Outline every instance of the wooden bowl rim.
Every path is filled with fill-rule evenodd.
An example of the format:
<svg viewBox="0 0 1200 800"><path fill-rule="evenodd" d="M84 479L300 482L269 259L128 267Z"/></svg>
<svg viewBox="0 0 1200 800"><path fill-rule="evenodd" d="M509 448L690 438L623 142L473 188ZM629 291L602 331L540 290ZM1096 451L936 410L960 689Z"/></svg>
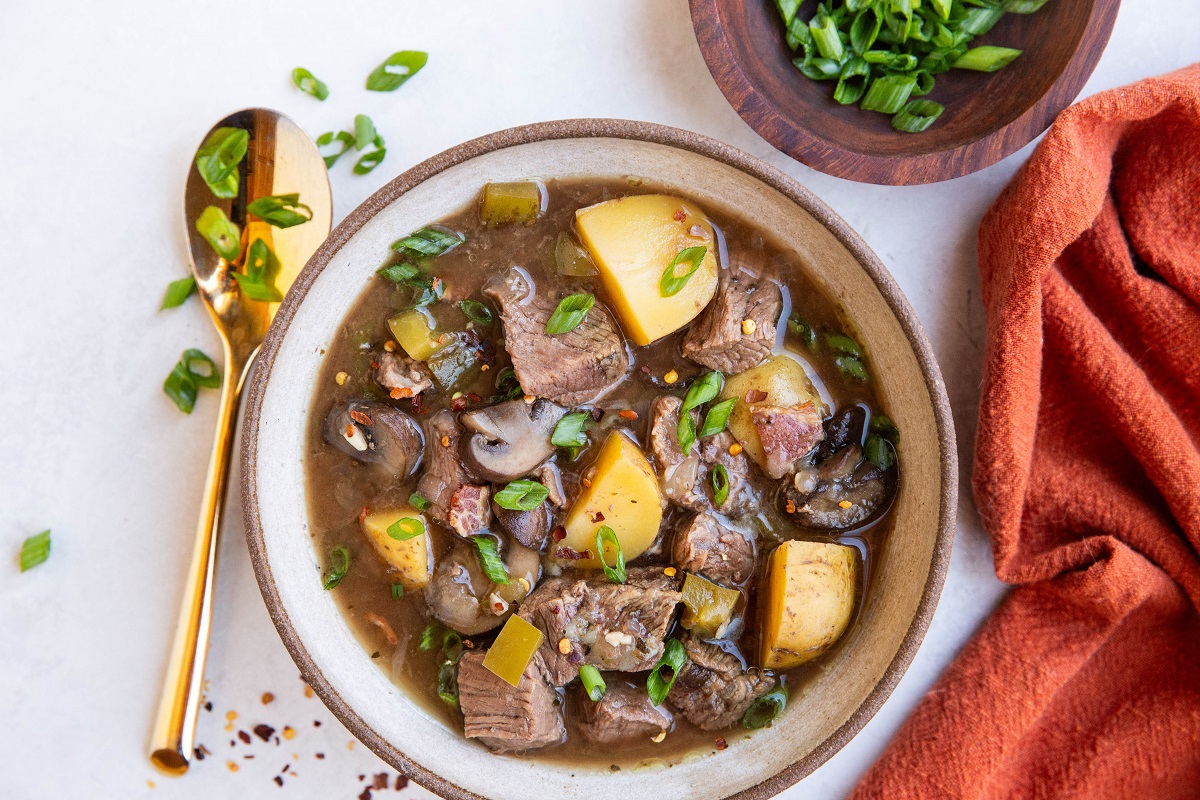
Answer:
<svg viewBox="0 0 1200 800"><path fill-rule="evenodd" d="M714 24L727 0L688 0L693 27L704 60L718 88L743 121L777 150L815 169L835 177L862 182L889 185L917 185L938 182L968 175L986 168L1019 150L1046 130L1062 110L1073 102L1092 74L1110 39L1121 0L1093 0L1088 22L1072 56L1046 92L1017 117L993 131L960 145L906 156L880 156L858 152L815 135L777 107L746 76L731 47L725 25ZM754 99L762 110L751 113L730 98L739 95ZM779 124L796 139L791 146L769 121ZM1099 41L1099 47L1086 48L1080 46L1091 35ZM700 34L702 26L715 32L711 39ZM720 70L717 65L734 67Z"/></svg>
<svg viewBox="0 0 1200 800"><path fill-rule="evenodd" d="M425 180L480 155L528 143L566 139L606 138L639 140L690 151L738 169L776 189L818 220L846 247L872 279L901 326L916 357L932 400L941 457L941 504L931 566L914 618L885 674L846 722L812 751L763 782L729 796L724 800L763 800L781 792L815 770L853 738L885 702L911 662L934 614L948 567L954 537L958 482L956 439L946 389L932 349L911 306L886 268L861 237L821 200L789 176L749 154L701 134L653 123L618 119L586 118L536 123L502 130L457 145L405 171L373 194L339 223L301 272L285 298L266 337L250 382L241 447L241 490L246 539L254 572L271 620L302 675L336 718L382 759L435 794L450 800L487 800L447 780L414 761L370 727L326 680L296 633L283 606L266 555L257 494L258 433L265 390L282 341L314 281L338 251L381 210Z"/></svg>

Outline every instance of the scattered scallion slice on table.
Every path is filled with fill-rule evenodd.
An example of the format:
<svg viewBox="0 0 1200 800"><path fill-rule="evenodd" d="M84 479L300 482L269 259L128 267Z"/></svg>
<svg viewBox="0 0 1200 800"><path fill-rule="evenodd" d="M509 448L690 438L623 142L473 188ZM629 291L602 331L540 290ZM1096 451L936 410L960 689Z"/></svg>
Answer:
<svg viewBox="0 0 1200 800"><path fill-rule="evenodd" d="M354 144L355 138L353 134L345 131L336 132L328 132L321 134L315 141L319 148L326 148L336 142L338 149L329 153L321 152L327 169L332 168L342 155L346 153Z"/></svg>
<svg viewBox="0 0 1200 800"><path fill-rule="evenodd" d="M588 313L595 303L595 296L589 293L570 294L562 299L548 320L545 326L545 333L552 335L562 334L572 331L584 322Z"/></svg>
<svg viewBox="0 0 1200 800"><path fill-rule="evenodd" d="M308 69L301 67L296 67L292 73L292 78L294 85L302 91L312 96L323 102L329 95L329 90L325 83L316 78Z"/></svg>
<svg viewBox="0 0 1200 800"><path fill-rule="evenodd" d="M198 150L195 161L198 172L215 196L224 199L234 198L238 195L239 185L239 176L238 167L247 152L249 137L248 131L239 128L221 127L212 132Z"/></svg>
<svg viewBox="0 0 1200 800"><path fill-rule="evenodd" d="M386 155L386 148L383 146L381 137L375 136L375 149L369 151L362 155L355 164L352 170L354 174L361 175L368 174L383 161Z"/></svg>
<svg viewBox="0 0 1200 800"><path fill-rule="evenodd" d="M46 530L26 538L22 543L19 556L19 563L20 571L25 572L45 562L49 558L51 547L51 530Z"/></svg>
<svg viewBox="0 0 1200 800"><path fill-rule="evenodd" d="M672 638L667 641L662 656L647 678L646 688L653 705L658 706L665 700L677 677L687 660L685 648L679 640Z"/></svg>
<svg viewBox="0 0 1200 800"><path fill-rule="evenodd" d="M627 578L625 566L625 557L619 540L614 530L609 525L603 525L597 531L595 541L597 557L606 576L614 583L625 583ZM615 562L610 566L607 553L610 549L615 551Z"/></svg>
<svg viewBox="0 0 1200 800"><path fill-rule="evenodd" d="M489 580L496 584L507 585L510 581L506 568L498 553L496 540L489 535L476 535L471 537L476 550L481 569Z"/></svg>
<svg viewBox="0 0 1200 800"><path fill-rule="evenodd" d="M428 60L428 54L422 51L399 51L391 55L368 76L366 83L366 89L373 91L394 91L415 75L424 67Z"/></svg>
<svg viewBox="0 0 1200 800"><path fill-rule="evenodd" d="M528 511L539 507L547 498L549 494L548 488L540 482L531 480L517 480L509 483L494 495L493 501L503 509L511 510Z"/></svg>
<svg viewBox="0 0 1200 800"><path fill-rule="evenodd" d="M377 135L378 135L373 122L370 117L364 114L359 114L355 116L354 124L355 134L355 142L354 146L356 150L360 151L369 145L373 143Z"/></svg>
<svg viewBox="0 0 1200 800"><path fill-rule="evenodd" d="M189 275L183 278L169 283L160 306L160 310L178 307L184 303L196 290L195 276Z"/></svg>
<svg viewBox="0 0 1200 800"><path fill-rule="evenodd" d="M329 557L329 567L322 585L325 590L331 590L337 587L345 577L349 569L350 563L350 552L344 545L331 549Z"/></svg>
<svg viewBox="0 0 1200 800"><path fill-rule="evenodd" d="M597 702L603 698L606 692L606 685L598 669L594 666L590 664L585 664L580 669L579 675L584 688L590 700Z"/></svg>
<svg viewBox="0 0 1200 800"><path fill-rule="evenodd" d="M198 349L189 349L184 351L180 359L164 382L163 390L182 412L190 414L194 407L198 394L199 388L219 388L221 384L221 376L215 364L208 356Z"/></svg>
<svg viewBox="0 0 1200 800"><path fill-rule="evenodd" d="M681 291L699 267L707 253L707 246L696 246L686 248L680 251L664 271L660 281L660 293L662 297L671 297Z"/></svg>
<svg viewBox="0 0 1200 800"><path fill-rule="evenodd" d="M299 202L299 193L265 196L257 199L247 205L248 211L273 226L280 228L287 228L302 224L312 219L313 213L311 208L307 205Z"/></svg>

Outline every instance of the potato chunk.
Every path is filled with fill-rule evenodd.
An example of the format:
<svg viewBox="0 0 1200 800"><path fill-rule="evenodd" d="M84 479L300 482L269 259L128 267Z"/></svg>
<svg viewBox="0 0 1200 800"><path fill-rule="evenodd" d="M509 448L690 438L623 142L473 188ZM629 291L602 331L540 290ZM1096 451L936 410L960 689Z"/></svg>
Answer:
<svg viewBox="0 0 1200 800"><path fill-rule="evenodd" d="M781 544L770 556L759 600L760 638L759 662L763 668L786 669L805 663L821 655L843 634L851 619L859 583L860 565L858 552L852 547L838 544L792 540Z"/></svg>
<svg viewBox="0 0 1200 800"><path fill-rule="evenodd" d="M576 211L577 230L596 264L615 311L625 332L636 345L644 346L682 327L695 318L712 299L718 284L717 248L712 227L701 210L689 201L663 195L640 195L610 200ZM669 297L661 296L660 281L664 272L683 249L703 245L708 251L681 291Z"/></svg>
<svg viewBox="0 0 1200 800"><path fill-rule="evenodd" d="M566 536L557 546L579 552L590 551L594 557L575 560L560 559L565 564L586 568L600 568L600 562L595 558L597 530L605 524L613 529L627 561L637 557L651 545L657 536L663 515L663 500L656 474L639 447L620 431L613 431L601 447L589 477L590 486L586 485L568 512L565 523ZM616 554L608 553L609 564L613 563Z"/></svg>
<svg viewBox="0 0 1200 800"><path fill-rule="evenodd" d="M808 402L813 402L823 416L827 409L800 362L784 355L773 355L759 366L727 378L719 399L737 398L728 423L729 430L742 446L747 455L763 469L767 471L767 458L753 416L753 410L746 397L758 398L753 402L784 408L798 406Z"/></svg>
<svg viewBox="0 0 1200 800"><path fill-rule="evenodd" d="M401 583L406 591L422 589L429 583L433 569L432 549L429 541L428 522L425 516L413 508L407 506L399 509L379 511L367 514L361 521L361 529L380 555L398 574L397 582ZM401 540L392 537L387 531L390 526L403 518L410 518L420 522L423 532L412 538Z"/></svg>

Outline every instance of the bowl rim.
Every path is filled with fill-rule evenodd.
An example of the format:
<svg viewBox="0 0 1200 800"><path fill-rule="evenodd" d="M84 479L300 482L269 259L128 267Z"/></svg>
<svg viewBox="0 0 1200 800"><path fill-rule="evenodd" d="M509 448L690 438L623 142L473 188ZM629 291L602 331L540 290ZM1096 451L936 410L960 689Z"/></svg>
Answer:
<svg viewBox="0 0 1200 800"><path fill-rule="evenodd" d="M774 148L809 167L838 178L883 185L918 185L954 179L985 169L1022 148L1041 135L1082 90L1102 56L1111 37L1121 0L1094 0L1080 41L1052 85L1020 114L996 130L959 145L932 152L895 156L873 155L852 150L817 136L772 104L744 72L735 55L723 20L729 0L689 0L689 10L696 40L708 70L721 93L743 121ZM748 99L737 105L729 98L737 93ZM701 33L702 23L707 29L707 36ZM746 0L733 0L740 5Z"/></svg>
<svg viewBox="0 0 1200 800"><path fill-rule="evenodd" d="M324 676L297 635L282 604L266 554L257 498L258 429L265 391L280 345L313 283L333 257L374 216L412 188L443 171L483 154L525 144L566 139L604 138L637 140L690 151L733 167L776 189L819 221L846 247L869 275L900 324L918 362L932 400L941 457L941 491L937 533L930 570L913 619L884 675L844 724L809 753L763 781L729 796L725 800L764 800L775 795L807 776L849 742L883 705L915 656L935 611L948 568L955 530L958 483L956 438L947 394L938 364L917 317L892 275L860 236L826 204L789 175L746 153L702 134L649 122L603 118L578 118L536 123L501 130L450 148L414 166L384 185L342 220L302 270L286 296L265 338L249 387L241 448L241 490L246 539L255 576L272 622L303 677L339 721L378 756L427 789L448 800L485 800L418 764L371 728L342 698Z"/></svg>

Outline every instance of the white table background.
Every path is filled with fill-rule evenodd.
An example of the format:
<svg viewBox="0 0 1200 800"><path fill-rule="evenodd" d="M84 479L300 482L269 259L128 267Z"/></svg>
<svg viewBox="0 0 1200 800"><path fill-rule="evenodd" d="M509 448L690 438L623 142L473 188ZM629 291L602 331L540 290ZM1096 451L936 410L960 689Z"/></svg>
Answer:
<svg viewBox="0 0 1200 800"><path fill-rule="evenodd" d="M978 220L1030 149L975 175L933 186L902 188L862 185L821 175L775 152L743 123L715 87L696 47L685 0L379 2L69 2L0 2L0 272L0 611L0 798L271 797L280 791L272 779L288 763L282 792L301 797L356 798L366 775L390 770L352 737L305 689L266 614L246 556L234 471L216 598L216 624L207 672L212 712L201 712L198 739L214 753L179 780L161 777L146 762L147 741L180 597L214 421L216 395L203 394L192 416L181 415L159 388L183 348L219 349L201 304L158 313L163 288L187 268L180 216L184 176L198 140L213 122L242 106L274 106L314 134L350 127L355 113L370 113L388 144L387 160L368 177L353 176L349 156L332 170L335 222L396 174L451 145L494 130L535 121L585 116L643 119L699 131L755 154L799 179L856 227L892 271L925 325L943 370L956 420L964 481L954 553L941 602L922 648L889 701L853 742L784 797L844 797L1005 590L993 575L989 547L971 503L969 484L983 334L975 245ZM1135 0L1122 8L1111 42L1083 95L1177 68L1200 57L1200 29L1193 0ZM430 63L418 77L392 95L362 89L368 71L398 49L427 49ZM53 557L31 573L18 574L15 555L23 537L52 527ZM236 728L295 726L294 739L230 747L228 711L237 712ZM292 88L289 73L297 64L309 68L332 88L323 104ZM429 797L415 785L396 797Z"/></svg>

